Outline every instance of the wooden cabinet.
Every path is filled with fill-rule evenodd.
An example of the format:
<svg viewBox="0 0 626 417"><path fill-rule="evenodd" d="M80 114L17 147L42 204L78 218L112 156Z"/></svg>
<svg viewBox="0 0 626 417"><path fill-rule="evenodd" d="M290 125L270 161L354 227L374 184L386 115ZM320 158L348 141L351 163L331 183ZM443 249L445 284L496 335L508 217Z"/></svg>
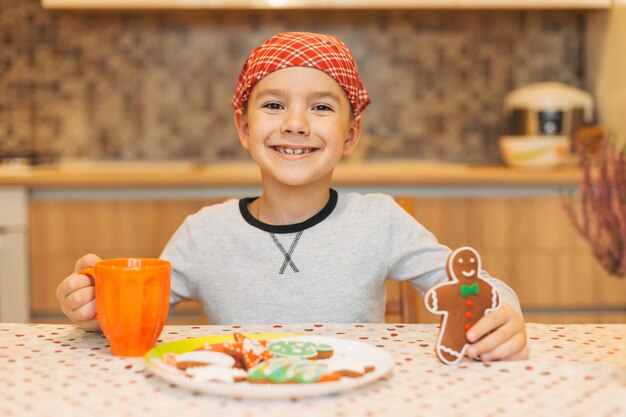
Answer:
<svg viewBox="0 0 626 417"><path fill-rule="evenodd" d="M513 288L518 294L527 322L567 323L626 322L626 279L609 276L599 265L592 255L587 243L575 233L563 210L559 196L534 196L530 197L451 198L413 199L410 211L421 223L435 234L441 242L453 248L465 245L474 246L481 254L484 268L492 275L501 279ZM424 311L420 294L406 285L391 283L390 296L403 298L388 301L398 310L397 315L411 322L438 322L439 318Z"/></svg>
<svg viewBox="0 0 626 417"><path fill-rule="evenodd" d="M558 196L512 197L411 197L397 200L443 243L453 248L470 244L482 254L484 268L492 275L508 283L517 292L528 322L626 322L626 280L608 276L593 258L586 242L576 235L564 213ZM30 202L30 240L31 296L33 321L63 321L54 293L59 282L73 270L75 260L89 251L104 257L136 256L141 257L157 257L171 235L187 216L203 206L219 202L221 198L206 199L115 199L73 200L36 199ZM437 322L440 318L425 311L420 295L408 285L388 282L387 322ZM199 305L191 303L177 308L169 322L190 323L207 323Z"/></svg>
<svg viewBox="0 0 626 417"><path fill-rule="evenodd" d="M103 258L126 257L157 257L173 233L188 215L198 211L201 207L221 201L221 199L191 199L187 200L155 199L137 200L127 199L65 200L32 200L30 204L30 253L32 322L61 322L65 321L59 309L55 294L55 290L60 281L72 272L76 260L87 253L92 252ZM189 323L208 323L198 303L181 303L170 318L170 323L180 322Z"/></svg>

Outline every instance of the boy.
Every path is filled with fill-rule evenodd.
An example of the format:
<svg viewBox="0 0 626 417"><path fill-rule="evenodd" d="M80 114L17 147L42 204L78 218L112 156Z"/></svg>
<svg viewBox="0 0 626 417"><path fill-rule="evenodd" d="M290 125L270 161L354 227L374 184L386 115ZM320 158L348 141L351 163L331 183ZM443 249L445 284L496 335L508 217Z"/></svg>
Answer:
<svg viewBox="0 0 626 417"><path fill-rule="evenodd" d="M260 197L234 200L205 208L187 218L168 243L160 257L172 261L172 305L184 299L200 300L212 323L341 322L384 322L384 279L408 280L422 292L439 282L446 281L445 262L450 250L441 244L388 196L377 194L338 193L330 187L333 170L342 157L351 153L359 141L362 123L361 113L370 102L351 53L339 39L330 36L307 33L280 33L251 52L240 74L233 99L234 119L241 144L260 168L263 190ZM527 358L525 329L516 294L500 281L490 278L490 282L500 290L504 307L485 317L469 330L468 337L473 344L467 352L468 356L485 360ZM76 270L59 285L57 293L63 313L84 328L97 328L92 281L75 271L97 262L98 257L90 254L77 261Z"/></svg>

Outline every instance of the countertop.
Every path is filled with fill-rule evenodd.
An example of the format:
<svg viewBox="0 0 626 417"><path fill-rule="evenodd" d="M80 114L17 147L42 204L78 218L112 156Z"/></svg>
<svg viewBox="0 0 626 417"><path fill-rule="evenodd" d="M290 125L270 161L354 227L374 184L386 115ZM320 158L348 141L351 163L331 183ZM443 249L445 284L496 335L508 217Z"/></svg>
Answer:
<svg viewBox="0 0 626 417"><path fill-rule="evenodd" d="M465 359L456 366L445 366L437 360L434 350L438 330L435 324L278 324L262 326L166 326L158 343L166 343L186 338L238 332L249 333L293 333L350 340L378 347L390 354L394 362L391 373L368 385L341 393L312 398L257 400L241 397L229 398L200 393L166 382L146 368L142 358L111 357L106 340L100 332L86 332L73 325L18 324L0 323L0 414L7 417L158 416L210 416L249 417L291 415L302 417L389 416L586 416L624 416L626 412L626 355L624 349L626 324L612 325L526 325L530 355L528 360L485 363Z"/></svg>
<svg viewBox="0 0 626 417"><path fill-rule="evenodd" d="M114 162L86 162L65 164L51 167L19 168L0 168L0 186L23 186L33 188L104 188L154 187L167 188L181 187L260 186L260 175L257 166L250 162L232 162L198 166L185 162L142 162L136 163ZM478 166L406 160L357 163L342 163L337 166L333 178L334 185L345 186L497 186L523 187L534 186L545 187L576 186L580 179L580 170L574 166L542 170L525 170L495 165L491 166L483 165Z"/></svg>

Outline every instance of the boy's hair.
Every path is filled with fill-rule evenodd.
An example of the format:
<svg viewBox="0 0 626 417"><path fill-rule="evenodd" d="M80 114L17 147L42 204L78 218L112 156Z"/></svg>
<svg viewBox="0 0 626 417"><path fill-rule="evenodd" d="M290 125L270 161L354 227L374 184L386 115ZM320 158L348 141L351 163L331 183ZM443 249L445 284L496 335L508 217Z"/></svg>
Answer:
<svg viewBox="0 0 626 417"><path fill-rule="evenodd" d="M359 114L368 106L371 101L360 78L356 63L351 53L347 47L340 39L333 36L303 32L284 32L274 36L253 50L249 55L239 75L234 95L231 104L236 109L244 108L252 88L262 78L280 69L291 67L308 67L317 69L322 71L334 79L345 91L355 116Z"/></svg>

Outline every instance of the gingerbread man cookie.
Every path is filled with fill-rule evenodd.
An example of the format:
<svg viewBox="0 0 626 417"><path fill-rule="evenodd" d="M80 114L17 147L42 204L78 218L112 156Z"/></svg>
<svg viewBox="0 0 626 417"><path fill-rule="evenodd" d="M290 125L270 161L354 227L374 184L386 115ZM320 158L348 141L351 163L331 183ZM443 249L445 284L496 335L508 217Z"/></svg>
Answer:
<svg viewBox="0 0 626 417"><path fill-rule="evenodd" d="M446 271L450 281L436 285L426 292L424 299L425 307L432 313L443 316L436 349L437 356L444 364L455 364L461 361L469 343L466 337L466 333L481 317L500 307L500 298L495 288L481 277L481 260L477 251L470 247L466 246L457 249L450 254L446 263Z"/></svg>

